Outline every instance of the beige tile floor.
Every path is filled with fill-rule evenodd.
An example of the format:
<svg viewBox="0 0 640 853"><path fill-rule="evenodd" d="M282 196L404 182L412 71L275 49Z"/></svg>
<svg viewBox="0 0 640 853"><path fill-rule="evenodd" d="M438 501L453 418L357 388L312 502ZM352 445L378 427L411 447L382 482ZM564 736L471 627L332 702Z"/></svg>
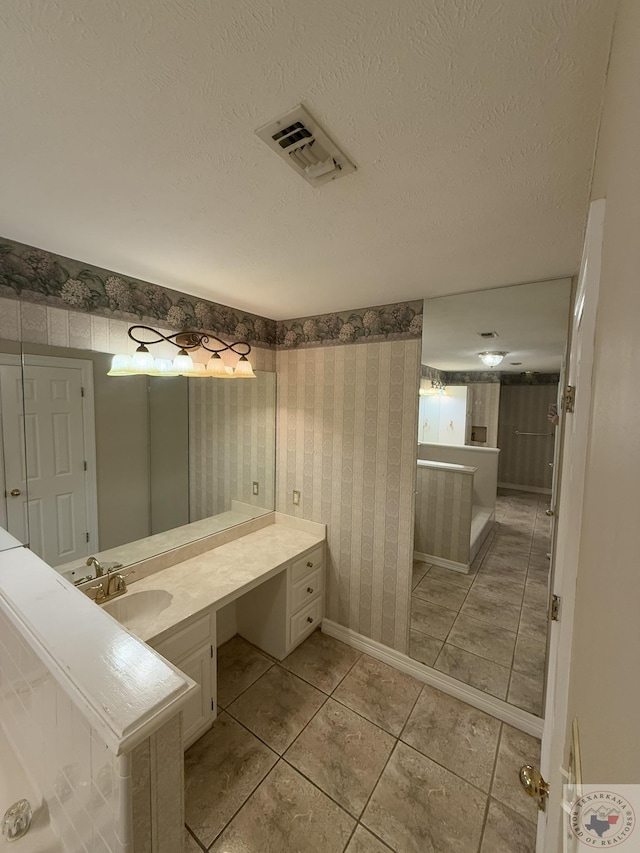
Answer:
<svg viewBox="0 0 640 853"><path fill-rule="evenodd" d="M218 667L220 710L214 728L189 749L185 757L186 851L222 853L446 853L534 853L536 806L518 785L519 766L539 761L539 741L317 631L279 665L238 637L219 649Z"/></svg>
<svg viewBox="0 0 640 853"><path fill-rule="evenodd" d="M410 653L412 657L481 690L537 715L542 715L546 646L550 520L545 514L549 500L548 496L504 490L498 497L495 532L483 547L468 575L418 562L414 563Z"/></svg>

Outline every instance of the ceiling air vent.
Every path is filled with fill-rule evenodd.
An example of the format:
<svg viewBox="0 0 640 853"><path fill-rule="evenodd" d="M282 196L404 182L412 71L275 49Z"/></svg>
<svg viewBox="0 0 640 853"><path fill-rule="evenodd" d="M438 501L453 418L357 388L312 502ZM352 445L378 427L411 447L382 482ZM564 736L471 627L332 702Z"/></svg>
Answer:
<svg viewBox="0 0 640 853"><path fill-rule="evenodd" d="M261 139L310 184L316 187L354 171L356 167L346 157L304 107L299 106L290 112L256 131L257 136Z"/></svg>

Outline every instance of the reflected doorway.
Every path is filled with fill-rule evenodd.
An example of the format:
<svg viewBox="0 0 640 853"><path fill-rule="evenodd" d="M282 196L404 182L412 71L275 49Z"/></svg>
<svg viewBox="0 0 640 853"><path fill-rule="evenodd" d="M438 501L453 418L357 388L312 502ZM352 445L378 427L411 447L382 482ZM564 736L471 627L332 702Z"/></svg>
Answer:
<svg viewBox="0 0 640 853"><path fill-rule="evenodd" d="M95 451L93 439L93 388L91 363L76 358L25 357L24 376L19 365L3 365L0 392L2 396L2 439L7 498L7 529L15 537L29 544L34 552L52 566L88 556L90 550L97 549L97 504L95 480ZM29 466L25 470L25 444Z"/></svg>

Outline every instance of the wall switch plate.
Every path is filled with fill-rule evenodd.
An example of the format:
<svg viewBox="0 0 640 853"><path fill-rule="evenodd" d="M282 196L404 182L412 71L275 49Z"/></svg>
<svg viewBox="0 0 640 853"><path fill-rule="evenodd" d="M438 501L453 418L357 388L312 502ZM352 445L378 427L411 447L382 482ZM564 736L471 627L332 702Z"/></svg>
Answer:
<svg viewBox="0 0 640 853"><path fill-rule="evenodd" d="M295 505L299 505L300 503L300 499L301 495L300 491L294 489L293 494L293 504Z"/></svg>
<svg viewBox="0 0 640 853"><path fill-rule="evenodd" d="M259 493L259 484L257 481L253 481L252 486L252 494L254 495L258 495Z"/></svg>

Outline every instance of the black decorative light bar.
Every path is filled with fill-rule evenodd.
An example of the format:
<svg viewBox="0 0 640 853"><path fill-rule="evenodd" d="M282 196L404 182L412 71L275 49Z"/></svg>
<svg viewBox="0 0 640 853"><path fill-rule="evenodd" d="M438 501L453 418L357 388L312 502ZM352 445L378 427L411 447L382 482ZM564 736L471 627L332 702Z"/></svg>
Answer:
<svg viewBox="0 0 640 853"><path fill-rule="evenodd" d="M143 375L162 376L213 377L228 379L237 378L256 378L247 356L251 351L251 345L242 341L226 343L216 336L194 331L185 331L167 335L151 327L142 325L134 325L128 329L128 336L139 345L133 355L115 354L108 375L113 376ZM179 350L174 359L154 358L148 347L163 342L170 343ZM195 362L189 353L201 349L211 353L208 363ZM239 356L236 366L232 367L226 365L219 354L227 350Z"/></svg>

